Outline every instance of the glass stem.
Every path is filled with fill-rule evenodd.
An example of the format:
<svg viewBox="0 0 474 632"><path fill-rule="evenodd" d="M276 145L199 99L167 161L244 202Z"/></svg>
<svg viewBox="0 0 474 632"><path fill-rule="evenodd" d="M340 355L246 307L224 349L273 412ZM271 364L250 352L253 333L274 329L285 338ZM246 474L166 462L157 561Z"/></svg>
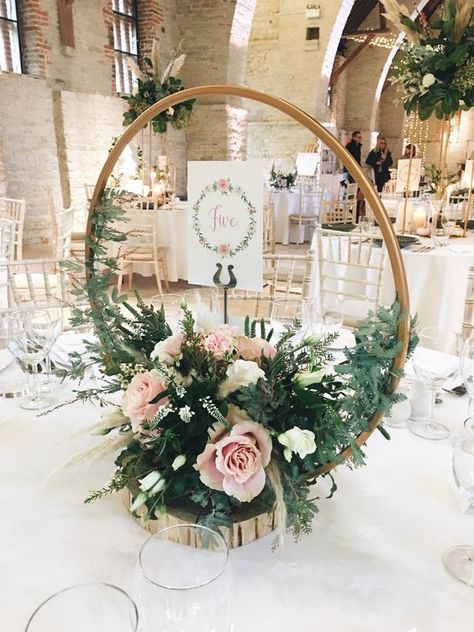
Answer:
<svg viewBox="0 0 474 632"><path fill-rule="evenodd" d="M31 366L32 368L32 387L31 391L32 397L34 400L38 400L40 396L38 382L37 377L38 371L38 367L37 363L33 362Z"/></svg>
<svg viewBox="0 0 474 632"><path fill-rule="evenodd" d="M430 400L427 421L432 421L434 420L434 416L435 406L437 394L437 389L432 387L431 391L430 396L431 394Z"/></svg>
<svg viewBox="0 0 474 632"><path fill-rule="evenodd" d="M473 417L474 415L474 396L470 395L469 394L468 411L468 417Z"/></svg>

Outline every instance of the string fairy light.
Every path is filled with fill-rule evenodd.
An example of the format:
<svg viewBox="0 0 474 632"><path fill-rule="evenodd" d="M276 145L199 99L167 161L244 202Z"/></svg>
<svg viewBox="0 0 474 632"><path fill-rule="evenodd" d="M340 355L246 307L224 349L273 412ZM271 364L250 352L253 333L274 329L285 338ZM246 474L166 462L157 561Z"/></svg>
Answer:
<svg viewBox="0 0 474 632"><path fill-rule="evenodd" d="M409 114L404 116L403 130L404 146L408 143L415 143L417 150L417 157L421 158L423 163L425 160L428 137L428 125L427 121L421 121L413 111Z"/></svg>

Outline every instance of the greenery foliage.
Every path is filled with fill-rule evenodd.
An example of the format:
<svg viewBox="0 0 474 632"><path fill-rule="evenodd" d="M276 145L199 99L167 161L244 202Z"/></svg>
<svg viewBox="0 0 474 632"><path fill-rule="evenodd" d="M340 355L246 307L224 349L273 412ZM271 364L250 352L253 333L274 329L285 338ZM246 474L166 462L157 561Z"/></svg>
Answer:
<svg viewBox="0 0 474 632"><path fill-rule="evenodd" d="M153 519L157 511L192 511L197 521L215 528L231 524L233 520L269 511L276 506L280 495L284 501L287 525L297 537L309 531L317 505L309 493L317 468L341 459L340 452L352 446L351 465L358 466L364 463L364 454L356 442L358 434L369 429L369 421L374 413L385 414L402 395L388 393L393 360L402 346L397 340L397 329L404 316L397 301L389 308L382 307L362 322L355 333L356 346L345 350L345 362L334 366L329 345L333 338L300 338L295 322L273 346L273 331L267 331L266 323L246 321L243 336L223 326L217 329L220 336L228 336L228 346L222 354L213 353L208 341L216 333L203 331L185 305L180 329L180 350L170 360L163 352L163 343L169 341L171 334L163 309L156 310L137 296L137 307L130 305L126 296L109 290L117 262L107 254L109 242L121 242L126 236L113 228L114 222L125 220L120 205L120 194L106 190L92 216L93 236L88 240L87 277L80 291L89 296L90 308L74 310L74 325L93 324L98 336L98 343L88 343L89 355L100 365L105 378L101 386L77 391L78 398L106 404L112 392L128 393L138 374L161 380L164 388L147 404L158 406L152 416L131 420L122 398L122 410L113 411L98 424L98 430L113 447L115 439L122 437L126 443L116 460L117 468L109 485L90 494L87 503L128 486L134 495L133 510L144 507L147 518ZM248 421L271 441L271 455L263 488L253 497L245 498L208 485L198 464L208 445L220 437L227 438L235 424L235 415ZM235 384L224 393L223 389L237 360L244 357L241 345L254 341L262 346L262 352L244 365L258 376ZM86 359L76 356L72 371L62 375L80 379L84 374ZM296 429L307 442L296 447L283 440ZM70 261L66 266L73 275L79 276L80 265ZM417 342L413 322L409 354ZM155 482L151 488L145 482L151 478Z"/></svg>
<svg viewBox="0 0 474 632"><path fill-rule="evenodd" d="M136 85L131 95L123 96L130 108L123 115L123 125L128 126L141 114L151 106L166 97L184 90L181 79L172 74L178 72L184 60L184 55L171 63L160 78L158 60L155 42L151 58L145 56L146 69L144 73L136 67L132 68L136 75ZM177 129L185 128L188 124L192 114L195 99L189 99L178 104L155 116L151 122L152 128L155 133L164 134L167 130L168 123Z"/></svg>
<svg viewBox="0 0 474 632"><path fill-rule="evenodd" d="M414 22L407 13L401 11L400 4L396 10L392 5L398 4L392 0L385 0L385 5L389 14L393 11L392 19L407 36L407 41L402 46L402 54L393 66L392 82L400 87L406 113L417 111L420 120L426 120L434 114L438 119L448 119L460 110L469 110L474 104L474 39L473 4L467 0L445 0L438 18L429 23L423 14Z"/></svg>

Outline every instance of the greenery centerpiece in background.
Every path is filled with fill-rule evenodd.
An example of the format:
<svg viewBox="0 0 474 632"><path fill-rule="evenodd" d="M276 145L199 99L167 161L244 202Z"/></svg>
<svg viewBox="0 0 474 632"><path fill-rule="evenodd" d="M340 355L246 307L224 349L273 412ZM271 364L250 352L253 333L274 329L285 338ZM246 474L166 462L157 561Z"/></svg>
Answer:
<svg viewBox="0 0 474 632"><path fill-rule="evenodd" d="M438 119L448 119L461 110L469 110L474 104L474 7L471 0L445 0L438 17L430 23L422 12L416 21L412 20L406 8L396 0L383 0L387 17L397 30L404 33L406 38L401 47L401 56L394 62L391 82L399 87L405 111L409 113L415 111L421 120L426 120L434 114Z"/></svg>
<svg viewBox="0 0 474 632"><path fill-rule="evenodd" d="M157 40L153 42L151 57L144 57L145 71L141 70L135 62L129 61L130 67L136 81L132 94L124 97L130 107L123 115L123 126L129 125L144 111L165 97L183 90L182 81L177 76L185 61L185 55L183 54L171 60L162 73L160 69ZM190 99L174 106L154 117L151 122L153 132L161 134L166 133L168 124L177 129L185 128L188 124L193 110L195 99Z"/></svg>

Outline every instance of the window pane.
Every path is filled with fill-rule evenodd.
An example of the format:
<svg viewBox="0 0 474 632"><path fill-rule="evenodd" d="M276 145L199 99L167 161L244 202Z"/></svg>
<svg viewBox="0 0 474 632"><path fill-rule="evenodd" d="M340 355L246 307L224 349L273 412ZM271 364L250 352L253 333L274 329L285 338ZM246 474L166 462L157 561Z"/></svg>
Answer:
<svg viewBox="0 0 474 632"><path fill-rule="evenodd" d="M113 0L113 10L120 13L131 16L134 16L134 0Z"/></svg>
<svg viewBox="0 0 474 632"><path fill-rule="evenodd" d="M16 23L0 19L0 71L21 73L21 68L19 44L18 31L18 27Z"/></svg>
<svg viewBox="0 0 474 632"><path fill-rule="evenodd" d="M0 0L0 17L6 18L17 21L16 4L15 0Z"/></svg>
<svg viewBox="0 0 474 632"><path fill-rule="evenodd" d="M128 58L137 60L131 55L127 55L116 51L115 56L115 64L116 86L117 93L129 94L132 92L133 82L133 77L128 65Z"/></svg>
<svg viewBox="0 0 474 632"><path fill-rule="evenodd" d="M114 15L114 49L129 53L133 55L137 55L137 41L135 24L133 20L116 15Z"/></svg>

